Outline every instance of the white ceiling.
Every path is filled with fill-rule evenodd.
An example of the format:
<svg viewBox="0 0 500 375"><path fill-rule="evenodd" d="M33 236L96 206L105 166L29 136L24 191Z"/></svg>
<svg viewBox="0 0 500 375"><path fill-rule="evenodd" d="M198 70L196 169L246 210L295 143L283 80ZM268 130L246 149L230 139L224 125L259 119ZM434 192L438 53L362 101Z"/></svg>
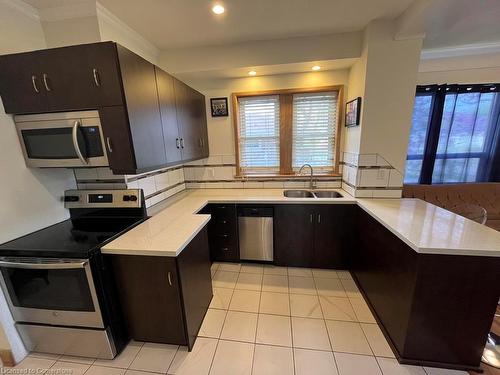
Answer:
<svg viewBox="0 0 500 375"><path fill-rule="evenodd" d="M413 0L139 0L98 0L102 5L140 34L161 49L216 45L246 41L264 40L362 30L371 20L379 18L395 18L406 9ZM81 2L81 0L24 0L29 4L39 9ZM215 2L223 4L227 10L223 15L217 16L210 11Z"/></svg>
<svg viewBox="0 0 500 375"><path fill-rule="evenodd" d="M435 1L431 11L426 16L424 28L426 35L424 42L424 49L430 49L472 44L483 43L500 42L500 0L441 0Z"/></svg>

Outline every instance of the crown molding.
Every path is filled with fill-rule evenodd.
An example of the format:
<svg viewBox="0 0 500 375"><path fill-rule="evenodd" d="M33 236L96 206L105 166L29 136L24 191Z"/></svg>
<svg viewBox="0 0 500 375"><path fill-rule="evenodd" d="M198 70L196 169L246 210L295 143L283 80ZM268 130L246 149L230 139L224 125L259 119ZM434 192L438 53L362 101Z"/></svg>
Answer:
<svg viewBox="0 0 500 375"><path fill-rule="evenodd" d="M484 43L461 45L457 46L440 48L428 49L423 49L421 52L421 60L426 60L446 58L452 57L467 56L500 53L500 41L498 42Z"/></svg>
<svg viewBox="0 0 500 375"><path fill-rule="evenodd" d="M39 13L36 8L35 8L21 0L0 0L0 3L9 7L22 13L30 18L37 20L40 20L40 16Z"/></svg>
<svg viewBox="0 0 500 375"><path fill-rule="evenodd" d="M146 52L150 55L157 57L160 55L160 50L153 44L133 29L98 2L96 2L96 9L98 18L99 18L113 26L129 39L138 45Z"/></svg>

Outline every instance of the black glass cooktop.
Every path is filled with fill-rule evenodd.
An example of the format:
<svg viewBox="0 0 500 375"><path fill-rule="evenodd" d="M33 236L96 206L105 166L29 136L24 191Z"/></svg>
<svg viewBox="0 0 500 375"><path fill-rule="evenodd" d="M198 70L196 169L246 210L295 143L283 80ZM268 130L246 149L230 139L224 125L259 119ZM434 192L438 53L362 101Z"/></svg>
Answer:
<svg viewBox="0 0 500 375"><path fill-rule="evenodd" d="M88 258L101 247L112 239L125 232L145 219L139 218L122 218L110 217L108 218L98 218L73 220L69 219L51 226L32 233L0 245L0 256L52 257L69 258Z"/></svg>

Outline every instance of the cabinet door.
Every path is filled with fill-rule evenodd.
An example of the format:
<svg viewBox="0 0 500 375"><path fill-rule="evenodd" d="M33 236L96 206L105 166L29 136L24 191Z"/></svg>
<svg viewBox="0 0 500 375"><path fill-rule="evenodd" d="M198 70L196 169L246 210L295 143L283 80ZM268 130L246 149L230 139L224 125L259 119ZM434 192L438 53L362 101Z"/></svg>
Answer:
<svg viewBox="0 0 500 375"><path fill-rule="evenodd" d="M98 107L123 104L122 94L115 43L96 43L45 50L41 59L42 69L42 78L51 111L94 109Z"/></svg>
<svg viewBox="0 0 500 375"><path fill-rule="evenodd" d="M179 255L177 259L182 293L189 350L192 349L200 328L213 296L212 291L211 273L210 269L211 265L208 244L207 229L204 227Z"/></svg>
<svg viewBox="0 0 500 375"><path fill-rule="evenodd" d="M182 160L182 155L180 145L180 138L178 126L176 105L174 89L174 78L159 68L155 67L161 118L167 163L174 163Z"/></svg>
<svg viewBox="0 0 500 375"><path fill-rule="evenodd" d="M185 332L180 287L175 258L162 257L113 255L111 257L118 288L119 295L130 335L134 340L174 344L187 345Z"/></svg>
<svg viewBox="0 0 500 375"><path fill-rule="evenodd" d="M209 156L208 131L207 126L206 107L205 96L197 91L193 90L196 99L195 104L196 122L198 129L198 134L200 139L199 144L200 152L199 150L199 155L201 158L205 158Z"/></svg>
<svg viewBox="0 0 500 375"><path fill-rule="evenodd" d="M128 122L127 112L125 108L120 106L101 107L100 114L101 124L105 138L106 150L110 167L115 174L136 174L137 169L136 164L133 145Z"/></svg>
<svg viewBox="0 0 500 375"><path fill-rule="evenodd" d="M314 248L313 267L345 269L348 265L348 259L350 240L354 231L354 213L355 207L350 205L317 205L315 208L314 222L315 220L314 241Z"/></svg>
<svg viewBox="0 0 500 375"><path fill-rule="evenodd" d="M158 95L154 65L132 52L118 45L117 46L118 54L128 117L137 167L137 173L160 168L166 164L166 159L162 125L158 100Z"/></svg>
<svg viewBox="0 0 500 375"><path fill-rule="evenodd" d="M287 266L310 267L313 259L314 225L314 207L311 205L276 205L274 211L274 255L276 264L283 266Z"/></svg>
<svg viewBox="0 0 500 375"><path fill-rule="evenodd" d="M4 108L6 113L15 114L47 112L46 90L43 88L42 77L39 62L40 51L34 52L0 56L0 94L2 98Z"/></svg>

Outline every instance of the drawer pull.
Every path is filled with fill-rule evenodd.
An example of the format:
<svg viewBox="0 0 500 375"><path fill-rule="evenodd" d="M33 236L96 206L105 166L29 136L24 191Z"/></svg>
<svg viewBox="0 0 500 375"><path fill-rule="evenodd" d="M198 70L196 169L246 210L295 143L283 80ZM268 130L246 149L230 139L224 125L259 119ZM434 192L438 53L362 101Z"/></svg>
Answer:
<svg viewBox="0 0 500 375"><path fill-rule="evenodd" d="M227 247L222 248L223 251L229 251L229 248Z"/></svg>
<svg viewBox="0 0 500 375"><path fill-rule="evenodd" d="M48 82L48 77L46 73L43 73L43 81L46 91L50 92L51 90L51 89Z"/></svg>
<svg viewBox="0 0 500 375"><path fill-rule="evenodd" d="M218 236L223 238L227 238L230 237L226 234L220 234Z"/></svg>

